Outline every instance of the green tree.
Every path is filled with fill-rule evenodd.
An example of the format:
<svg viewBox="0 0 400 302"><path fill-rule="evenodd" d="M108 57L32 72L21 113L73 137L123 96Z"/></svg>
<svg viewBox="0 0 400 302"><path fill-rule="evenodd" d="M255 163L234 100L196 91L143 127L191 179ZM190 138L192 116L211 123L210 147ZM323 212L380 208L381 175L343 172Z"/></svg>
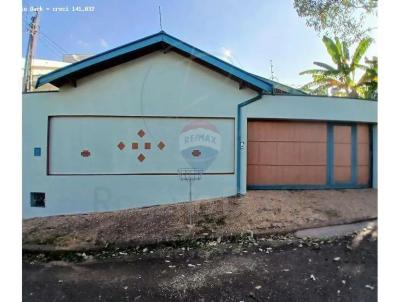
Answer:
<svg viewBox="0 0 400 302"><path fill-rule="evenodd" d="M302 89L311 94L322 95L327 95L329 91L333 96L364 97L370 91L368 87L372 87L371 79L373 78L373 66L367 62L367 66L359 64L366 51L372 42L372 38L365 38L360 41L355 50L353 55L350 57L348 46L346 42L341 42L337 37L334 41L324 35L323 42L332 60L336 66L334 67L328 64L320 62L313 62L321 69L312 69L301 72L300 75L305 75L307 74L312 76L312 81L304 85ZM359 81L355 81L356 71L359 67L365 70L364 74ZM377 76L377 67L376 74Z"/></svg>
<svg viewBox="0 0 400 302"><path fill-rule="evenodd" d="M294 0L293 5L300 17L305 18L307 26L324 35L338 37L341 41L345 41L350 44L357 42L368 36L368 35L373 28L367 27L365 21L368 16L376 16L377 10L378 0Z"/></svg>
<svg viewBox="0 0 400 302"><path fill-rule="evenodd" d="M377 57L373 57L370 61L367 57L365 60L365 65L359 65L359 67L365 71L358 82L359 89L364 98L377 100L378 96L378 61Z"/></svg>

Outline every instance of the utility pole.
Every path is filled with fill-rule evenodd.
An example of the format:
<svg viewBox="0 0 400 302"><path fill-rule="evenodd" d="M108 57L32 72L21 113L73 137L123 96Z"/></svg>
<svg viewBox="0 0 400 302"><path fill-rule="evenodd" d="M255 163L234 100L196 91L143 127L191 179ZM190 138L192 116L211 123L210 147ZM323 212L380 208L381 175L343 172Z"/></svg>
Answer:
<svg viewBox="0 0 400 302"><path fill-rule="evenodd" d="M27 92L32 90L33 83L32 68L32 64L37 37L37 34L39 30L39 13L36 9L35 14L31 19L31 22L29 26L29 38L26 55L25 60L24 76L23 83L23 92Z"/></svg>

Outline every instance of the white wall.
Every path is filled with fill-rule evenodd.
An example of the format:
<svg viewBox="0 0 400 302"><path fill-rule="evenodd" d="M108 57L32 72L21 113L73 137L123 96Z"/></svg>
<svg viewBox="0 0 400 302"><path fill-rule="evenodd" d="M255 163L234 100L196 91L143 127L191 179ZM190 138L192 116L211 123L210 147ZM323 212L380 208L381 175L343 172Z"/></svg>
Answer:
<svg viewBox="0 0 400 302"><path fill-rule="evenodd" d="M47 130L48 116L61 115L151 116L182 117L228 117L235 118L237 104L256 95L254 91L247 89L239 90L239 84L216 73L173 52L166 54L156 52L144 57L89 76L78 81L76 88L69 86L61 87L60 92L27 94L23 97L23 217L113 210L188 200L188 184L180 181L177 175L101 175L79 176L54 176L46 174L47 149ZM236 179L234 173L224 175L205 175L202 180L193 185L193 199L209 198L236 194ZM46 192L46 208L30 207L30 192ZM42 147L42 157L33 157L33 151L35 147ZM97 136L102 137L101 131Z"/></svg>

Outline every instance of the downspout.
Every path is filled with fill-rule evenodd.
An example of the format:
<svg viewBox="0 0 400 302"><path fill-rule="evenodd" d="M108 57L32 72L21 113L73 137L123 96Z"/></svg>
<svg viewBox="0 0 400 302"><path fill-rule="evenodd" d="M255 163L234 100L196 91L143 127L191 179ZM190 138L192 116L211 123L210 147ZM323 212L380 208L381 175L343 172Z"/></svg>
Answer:
<svg viewBox="0 0 400 302"><path fill-rule="evenodd" d="M240 195L241 169L241 155L242 143L241 128L242 108L262 98L262 97L265 93L264 92L260 92L257 96L238 104L237 111L237 165L236 169L237 173L236 172L237 178L237 195Z"/></svg>

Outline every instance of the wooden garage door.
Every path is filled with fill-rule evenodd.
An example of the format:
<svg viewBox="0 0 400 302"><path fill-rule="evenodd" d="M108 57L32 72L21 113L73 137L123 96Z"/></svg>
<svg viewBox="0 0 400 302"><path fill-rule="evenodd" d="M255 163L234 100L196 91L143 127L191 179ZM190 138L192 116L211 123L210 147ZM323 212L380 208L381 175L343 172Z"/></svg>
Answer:
<svg viewBox="0 0 400 302"><path fill-rule="evenodd" d="M354 187L360 185L368 185L370 178L370 152L369 129L368 124L348 125L342 125L338 124L333 126L333 178L333 185L350 184Z"/></svg>
<svg viewBox="0 0 400 302"><path fill-rule="evenodd" d="M370 145L369 128L367 124L358 124L357 127L357 183L360 185L369 185L370 179L371 178L370 171L371 156L370 151Z"/></svg>
<svg viewBox="0 0 400 302"><path fill-rule="evenodd" d="M248 186L273 185L324 185L327 181L327 124L323 122L304 122L282 121L249 121L248 126L248 135L247 182Z"/></svg>

